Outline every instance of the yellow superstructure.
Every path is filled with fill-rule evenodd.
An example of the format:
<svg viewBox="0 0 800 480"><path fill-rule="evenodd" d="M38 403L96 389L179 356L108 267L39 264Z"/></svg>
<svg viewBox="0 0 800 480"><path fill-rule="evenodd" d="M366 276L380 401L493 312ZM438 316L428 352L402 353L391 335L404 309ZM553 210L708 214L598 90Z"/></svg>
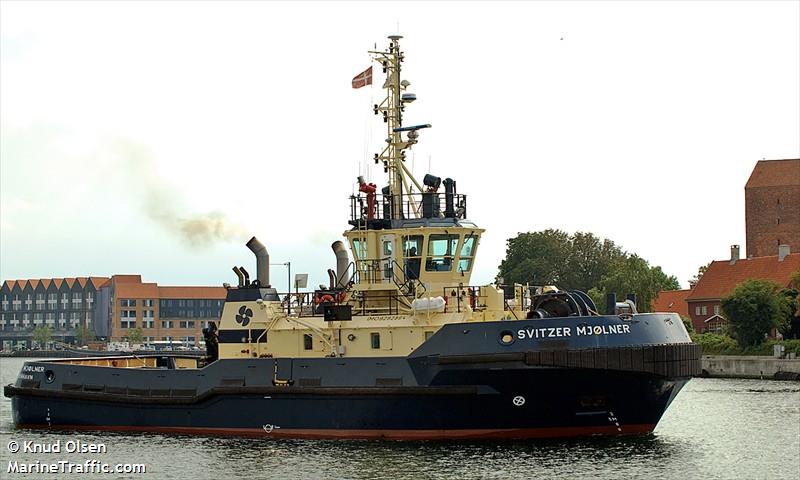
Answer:
<svg viewBox="0 0 800 480"><path fill-rule="evenodd" d="M237 301L229 295L220 323L219 358L355 356L407 356L445 324L524 317L524 290L520 285L509 302L505 300L503 290L496 285L472 286L470 280L483 230L466 218L466 196L456 194L455 180L444 179L445 192L440 192L441 179L427 174L421 185L405 165L405 151L418 141L419 131L431 125L402 126L403 111L417 96L406 92L410 83L401 79L401 64L405 57L399 46L400 36L391 36L388 50L370 52L386 75L384 100L373 107L374 113L382 117L387 126L386 146L374 158L388 175L388 184L380 190L359 177L360 191L367 194L351 197L351 229L343 233L352 256L352 262L340 242L333 244L337 259L337 270L330 270L330 288L310 292L264 295L258 299Z"/></svg>

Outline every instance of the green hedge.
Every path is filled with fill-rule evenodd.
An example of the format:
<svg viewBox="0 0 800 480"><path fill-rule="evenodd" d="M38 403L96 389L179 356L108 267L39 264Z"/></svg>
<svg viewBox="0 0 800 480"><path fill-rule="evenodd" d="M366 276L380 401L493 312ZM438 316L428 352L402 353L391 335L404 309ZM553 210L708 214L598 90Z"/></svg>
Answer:
<svg viewBox="0 0 800 480"><path fill-rule="evenodd" d="M711 333L691 334L693 341L701 346L704 355L754 355L773 356L773 346L777 344L783 344L785 347L785 353L795 352L800 357L800 340L767 340L760 345L745 348L741 348L735 340L729 336Z"/></svg>

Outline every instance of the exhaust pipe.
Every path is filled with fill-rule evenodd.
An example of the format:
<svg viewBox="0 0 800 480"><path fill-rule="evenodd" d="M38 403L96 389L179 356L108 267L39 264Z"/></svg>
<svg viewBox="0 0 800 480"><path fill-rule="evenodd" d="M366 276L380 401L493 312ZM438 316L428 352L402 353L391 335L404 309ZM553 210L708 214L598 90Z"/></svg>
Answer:
<svg viewBox="0 0 800 480"><path fill-rule="evenodd" d="M238 279L238 287L241 287L240 288L244 286L244 277L239 267L235 266L232 269L233 271L236 275Z"/></svg>
<svg viewBox="0 0 800 480"><path fill-rule="evenodd" d="M332 290L336 287L336 275L333 269L328 269L327 272L329 276L329 289Z"/></svg>
<svg viewBox="0 0 800 480"><path fill-rule="evenodd" d="M248 241L246 245L255 255L257 260L256 265L257 265L256 276L260 287L270 288L271 286L269 282L269 255L265 246L254 236Z"/></svg>
<svg viewBox="0 0 800 480"><path fill-rule="evenodd" d="M336 273L337 281L335 286L338 288L345 288L349 279L345 278L349 264L349 259L347 251L342 241L336 241L331 245L336 257Z"/></svg>
<svg viewBox="0 0 800 480"><path fill-rule="evenodd" d="M249 274L246 269L242 266L243 267L239 267L242 274L244 278L244 284L245 286L249 286L250 284L250 279Z"/></svg>

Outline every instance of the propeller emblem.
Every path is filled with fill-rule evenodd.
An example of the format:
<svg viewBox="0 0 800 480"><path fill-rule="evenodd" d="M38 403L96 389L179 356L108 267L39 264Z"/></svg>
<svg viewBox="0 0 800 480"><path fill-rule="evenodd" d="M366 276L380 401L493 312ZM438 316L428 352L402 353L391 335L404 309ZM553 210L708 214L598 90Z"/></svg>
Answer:
<svg viewBox="0 0 800 480"><path fill-rule="evenodd" d="M245 306L241 306L235 318L236 322L243 326L247 326L249 324L250 320L253 315L253 310Z"/></svg>

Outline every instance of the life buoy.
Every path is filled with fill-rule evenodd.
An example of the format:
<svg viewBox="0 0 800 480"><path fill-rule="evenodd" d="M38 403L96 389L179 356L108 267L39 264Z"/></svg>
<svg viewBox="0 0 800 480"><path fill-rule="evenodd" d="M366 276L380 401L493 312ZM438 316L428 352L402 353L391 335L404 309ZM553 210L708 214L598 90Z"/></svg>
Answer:
<svg viewBox="0 0 800 480"><path fill-rule="evenodd" d="M321 294L323 295L319 295L315 298L315 302L316 304L327 303L333 303L335 300L333 296L329 294Z"/></svg>

